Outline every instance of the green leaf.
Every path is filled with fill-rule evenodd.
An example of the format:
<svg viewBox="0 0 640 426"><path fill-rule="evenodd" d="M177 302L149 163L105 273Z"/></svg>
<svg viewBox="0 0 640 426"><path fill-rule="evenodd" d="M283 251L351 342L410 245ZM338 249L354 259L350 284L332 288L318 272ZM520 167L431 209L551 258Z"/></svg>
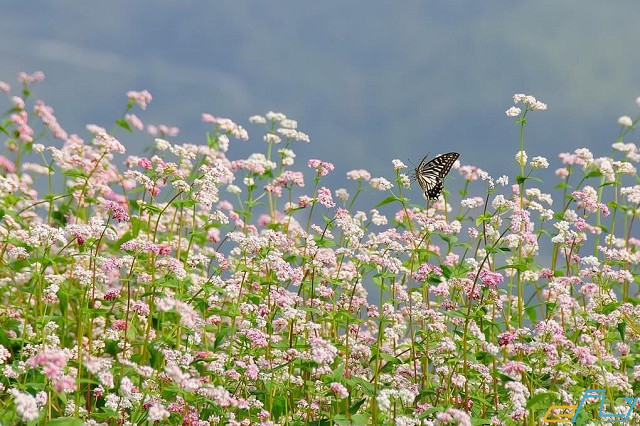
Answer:
<svg viewBox="0 0 640 426"><path fill-rule="evenodd" d="M443 276L447 279L449 279L450 278L452 274L452 270L448 267L445 265L441 265L442 273L443 271Z"/></svg>
<svg viewBox="0 0 640 426"><path fill-rule="evenodd" d="M389 204L395 201L399 201L402 200L394 195L388 197L376 205L375 204L374 208L378 208L385 205Z"/></svg>
<svg viewBox="0 0 640 426"><path fill-rule="evenodd" d="M594 170L590 172L584 177L586 178L597 177L601 177L602 175L602 173L598 170Z"/></svg>
<svg viewBox="0 0 640 426"><path fill-rule="evenodd" d="M617 325L617 327L618 331L621 337L621 339L624 343L625 340L626 322L622 322Z"/></svg>
<svg viewBox="0 0 640 426"><path fill-rule="evenodd" d="M373 384L368 381L361 378L352 378L345 381L353 387L358 387L366 396L370 397L375 396L375 389Z"/></svg>
<svg viewBox="0 0 640 426"><path fill-rule="evenodd" d="M555 398L556 394L552 392L544 392L533 395L527 402L526 408L543 407L548 407Z"/></svg>
<svg viewBox="0 0 640 426"><path fill-rule="evenodd" d="M131 133L133 133L133 130L130 125L126 120L122 119L118 119L117 118L116 123L118 126L123 128Z"/></svg>
<svg viewBox="0 0 640 426"><path fill-rule="evenodd" d="M206 136L207 142L209 147L214 148L212 149L218 150L218 145L217 140L212 137L210 133L207 133Z"/></svg>
<svg viewBox="0 0 640 426"><path fill-rule="evenodd" d="M519 173L516 177L516 183L519 185L523 184L527 179L528 178L520 174Z"/></svg>
<svg viewBox="0 0 640 426"><path fill-rule="evenodd" d="M599 186L599 187L603 187L613 185L618 185L622 182L615 180L614 181L606 182L600 185Z"/></svg>
<svg viewBox="0 0 640 426"><path fill-rule="evenodd" d="M537 323L538 318L537 317L537 312L535 308L536 307L530 306L524 309L527 315L532 323Z"/></svg>
<svg viewBox="0 0 640 426"><path fill-rule="evenodd" d="M620 302L611 302L613 303L609 303L602 307L600 311L603 315L607 315L611 313L619 307L622 303ZM598 311L600 310L595 310Z"/></svg>

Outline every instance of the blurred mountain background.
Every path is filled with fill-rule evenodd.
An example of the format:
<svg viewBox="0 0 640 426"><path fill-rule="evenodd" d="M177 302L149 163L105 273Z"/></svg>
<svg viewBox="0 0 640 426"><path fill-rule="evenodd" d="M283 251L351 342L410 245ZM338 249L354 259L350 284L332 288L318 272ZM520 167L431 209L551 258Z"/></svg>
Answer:
<svg viewBox="0 0 640 426"><path fill-rule="evenodd" d="M640 56L637 49L640 38L640 4L631 0L612 3L589 0L518 2L496 1L378 1L356 2L329 0L320 2L196 1L191 2L141 1L80 2L65 0L10 3L0 13L0 79L17 87L15 75L20 71L43 71L47 78L35 88L35 95L53 106L63 128L87 138L86 123L94 123L110 128L123 109L127 90L149 90L155 98L146 111L135 111L146 124L167 124L182 129L173 142L203 143L208 126L201 122L201 112L231 118L248 129L253 141L232 146L232 158L263 150L262 128L248 123L248 116L277 110L298 121L300 130L310 135L312 144L293 146L300 160L318 158L335 163L334 182L345 183L344 172L363 167L376 176L393 177L391 159L419 161L426 152L459 151L463 164L475 164L497 177L518 170L513 159L518 147L518 131L505 113L515 92L531 94L549 105L548 111L529 114L526 146L529 156L548 155L552 168L558 167L557 153L587 146L598 155L607 154L620 129L616 118L626 114L635 117L640 109L633 101L640 95ZM154 139L148 134L121 136L131 153L138 153Z"/></svg>

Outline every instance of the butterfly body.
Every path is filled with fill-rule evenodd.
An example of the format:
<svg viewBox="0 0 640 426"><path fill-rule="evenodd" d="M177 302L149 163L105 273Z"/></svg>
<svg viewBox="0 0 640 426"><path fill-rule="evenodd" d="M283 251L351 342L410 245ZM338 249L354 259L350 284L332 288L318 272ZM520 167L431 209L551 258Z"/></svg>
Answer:
<svg viewBox="0 0 640 426"><path fill-rule="evenodd" d="M414 169L414 176L425 193L425 196L430 200L439 198L443 188L443 180L459 156L459 153L452 152L440 155L427 162L428 154L424 157L418 166Z"/></svg>

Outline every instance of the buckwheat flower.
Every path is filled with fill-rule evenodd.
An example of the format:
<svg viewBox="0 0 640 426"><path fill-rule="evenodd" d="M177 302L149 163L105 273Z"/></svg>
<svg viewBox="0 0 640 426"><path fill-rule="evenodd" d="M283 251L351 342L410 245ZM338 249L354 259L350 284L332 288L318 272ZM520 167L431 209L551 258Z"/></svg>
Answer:
<svg viewBox="0 0 640 426"><path fill-rule="evenodd" d="M125 208L120 204L113 201L108 201L106 205L107 210L112 212L112 217L120 222L129 221L130 218Z"/></svg>
<svg viewBox="0 0 640 426"><path fill-rule="evenodd" d="M530 166L534 169L545 169L549 167L549 164L546 158L539 156L537 156L532 159Z"/></svg>
<svg viewBox="0 0 640 426"><path fill-rule="evenodd" d="M392 188L393 184L383 177L379 177L377 178L372 178L369 182L372 188L377 190L384 191Z"/></svg>
<svg viewBox="0 0 640 426"><path fill-rule="evenodd" d="M628 127L632 127L633 125L633 121L631 117L625 115L618 118L617 123L623 126Z"/></svg>
<svg viewBox="0 0 640 426"><path fill-rule="evenodd" d="M632 204L640 204L640 185L636 185L632 187L624 187L620 189L620 194L627 197L628 202Z"/></svg>
<svg viewBox="0 0 640 426"><path fill-rule="evenodd" d="M280 121L280 126L282 126L284 128L292 129L296 129L298 125L297 122L297 121L290 119L284 119Z"/></svg>
<svg viewBox="0 0 640 426"><path fill-rule="evenodd" d="M32 148L33 148L34 151L39 153L44 151L45 150L45 146L42 144L33 144Z"/></svg>
<svg viewBox="0 0 640 426"><path fill-rule="evenodd" d="M245 177L243 180L243 183L247 186L249 187L254 185L255 184L255 180L254 179L249 177Z"/></svg>
<svg viewBox="0 0 640 426"><path fill-rule="evenodd" d="M516 117L520 115L521 113L521 109L514 106L513 106L506 111L506 115L509 117Z"/></svg>
<svg viewBox="0 0 640 426"><path fill-rule="evenodd" d="M586 166L590 165L592 163L594 159L593 155L589 149L585 148L579 148L574 151L576 155L580 161L577 161L576 164L578 164Z"/></svg>
<svg viewBox="0 0 640 426"><path fill-rule="evenodd" d="M483 285L490 287L497 288L498 284L500 284L504 281L504 277L500 274L484 269L480 273L480 279Z"/></svg>
<svg viewBox="0 0 640 426"><path fill-rule="evenodd" d="M348 179L355 180L360 180L369 181L371 178L371 174L367 171L363 169L359 169L357 170L353 170L349 171L346 175Z"/></svg>
<svg viewBox="0 0 640 426"><path fill-rule="evenodd" d="M385 225L389 222L386 216L380 214L376 209L369 210L371 211L372 216L371 220L374 225L379 226Z"/></svg>
<svg viewBox="0 0 640 426"><path fill-rule="evenodd" d="M266 133L263 138L265 142L278 144L281 142L281 138L277 134L271 133Z"/></svg>
<svg viewBox="0 0 640 426"><path fill-rule="evenodd" d="M310 159L308 162L308 167L316 169L318 173L320 176L324 176L328 175L329 172L334 170L334 166L332 163L326 162L316 159Z"/></svg>
<svg viewBox="0 0 640 426"><path fill-rule="evenodd" d="M305 187L304 179L304 175L300 172L291 171L287 170L282 173L274 182L274 184L283 186L287 188L294 187L292 186L296 185L300 187Z"/></svg>
<svg viewBox="0 0 640 426"><path fill-rule="evenodd" d="M231 184L232 185L228 185L226 189L228 193L234 194L238 194L242 193L242 189L239 187L235 185Z"/></svg>
<svg viewBox="0 0 640 426"><path fill-rule="evenodd" d="M612 164L615 173L633 175L637 174L636 173L636 169L631 163L624 161L614 161Z"/></svg>
<svg viewBox="0 0 640 426"><path fill-rule="evenodd" d="M407 168L407 167L402 161L398 159L394 159L393 161L392 159L393 166L396 171Z"/></svg>
<svg viewBox="0 0 640 426"><path fill-rule="evenodd" d="M21 419L25 422L29 422L37 419L39 415L37 404L35 398L28 393L24 393L14 388L12 388L7 391L14 397L14 403L16 407L16 412Z"/></svg>
<svg viewBox="0 0 640 426"><path fill-rule="evenodd" d="M245 129L238 125L228 118L219 118L207 113L202 113L202 121L218 125L221 130L232 135L237 139L248 140L249 138L248 134Z"/></svg>
<svg viewBox="0 0 640 426"><path fill-rule="evenodd" d="M319 364L331 364L334 360L338 353L338 349L329 342L319 337L315 337L311 339L311 359L315 362Z"/></svg>
<svg viewBox="0 0 640 426"><path fill-rule="evenodd" d="M144 126L142 122L139 117L138 117L134 114L126 114L124 118L126 122L130 124L130 126L138 130L143 130Z"/></svg>
<svg viewBox="0 0 640 426"><path fill-rule="evenodd" d="M25 108L25 103L23 99L21 97L17 96L13 96L11 99L13 106L18 109L22 109L21 110Z"/></svg>
<svg viewBox="0 0 640 426"><path fill-rule="evenodd" d="M615 180L615 172L613 168L613 164L610 159L605 157L602 157L597 159L593 162L597 167L599 171L603 174L606 181L611 182Z"/></svg>
<svg viewBox="0 0 640 426"><path fill-rule="evenodd" d="M279 149L278 152L282 157L282 164L286 166L289 166L294 164L294 159L296 156L295 154L292 150L284 148L283 149Z"/></svg>
<svg viewBox="0 0 640 426"><path fill-rule="evenodd" d="M37 71L32 74L31 75L24 72L20 72L18 75L18 79L21 83L25 85L42 81L44 78L44 73L40 71Z"/></svg>
<svg viewBox="0 0 640 426"><path fill-rule="evenodd" d="M331 191L331 190L323 186L322 187L318 189L318 201L323 205L328 208L330 208L335 207L335 203L332 198Z"/></svg>
<svg viewBox="0 0 640 426"><path fill-rule="evenodd" d="M287 139L301 141L309 143L310 139L308 135L302 132L298 131L294 129L282 128L278 128L277 131L278 133Z"/></svg>
<svg viewBox="0 0 640 426"><path fill-rule="evenodd" d="M287 118L285 114L277 112L270 111L265 115L266 119L273 122L285 120Z"/></svg>
<svg viewBox="0 0 640 426"><path fill-rule="evenodd" d="M0 92L7 94L11 91L11 86L5 82L4 81L0 81Z"/></svg>
<svg viewBox="0 0 640 426"><path fill-rule="evenodd" d="M555 175L563 179L569 176L569 172L567 168L559 168L555 170Z"/></svg>
<svg viewBox="0 0 640 426"><path fill-rule="evenodd" d="M349 396L349 393L346 387L340 383L336 382L332 382L330 385L330 391L334 394L340 399L341 399L345 398Z"/></svg>
<svg viewBox="0 0 640 426"><path fill-rule="evenodd" d="M127 92L127 96L130 102L134 102L139 105L141 109L145 110L148 103L152 101L152 96L146 89L140 92L136 91L131 91Z"/></svg>
<svg viewBox="0 0 640 426"><path fill-rule="evenodd" d="M496 180L496 183L501 186L507 186L509 182L509 177L505 175L502 175L501 177Z"/></svg>
<svg viewBox="0 0 640 426"><path fill-rule="evenodd" d="M266 122L266 118L260 115L254 115L250 117L249 118L249 122L255 124L265 124Z"/></svg>
<svg viewBox="0 0 640 426"><path fill-rule="evenodd" d="M526 165L528 157L525 151L520 151L516 154L515 158L518 165L522 166Z"/></svg>
<svg viewBox="0 0 640 426"><path fill-rule="evenodd" d="M625 153L626 157L631 161L636 162L640 162L640 152L637 146L633 143L629 143L617 142L612 144L612 148L621 152Z"/></svg>
<svg viewBox="0 0 640 426"><path fill-rule="evenodd" d="M164 151L171 148L171 143L166 140L161 138L157 138L155 139L156 149L158 149L160 151Z"/></svg>
<svg viewBox="0 0 640 426"><path fill-rule="evenodd" d="M170 413L165 407L158 403L154 403L149 409L147 415L147 420L153 423L158 422L162 422L170 417Z"/></svg>
<svg viewBox="0 0 640 426"><path fill-rule="evenodd" d="M0 365L5 363L7 359L8 359L11 357L11 353L2 345L0 345Z"/></svg>
<svg viewBox="0 0 640 426"><path fill-rule="evenodd" d="M464 207L472 209L483 205L484 201L481 197L475 197L473 198L468 198L461 201L461 205Z"/></svg>
<svg viewBox="0 0 640 426"><path fill-rule="evenodd" d="M335 191L335 193L336 197L342 201L345 202L349 199L349 194L345 188L340 188Z"/></svg>
<svg viewBox="0 0 640 426"><path fill-rule="evenodd" d="M465 165L466 166L461 166L458 170L461 175L465 180L470 181L475 181L479 179L483 176L488 176L488 174L481 169L475 166Z"/></svg>

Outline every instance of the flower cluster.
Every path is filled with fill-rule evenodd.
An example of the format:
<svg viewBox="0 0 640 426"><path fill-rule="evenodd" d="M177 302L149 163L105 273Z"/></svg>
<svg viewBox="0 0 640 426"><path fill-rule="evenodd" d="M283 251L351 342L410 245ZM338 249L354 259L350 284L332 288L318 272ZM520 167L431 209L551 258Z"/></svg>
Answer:
<svg viewBox="0 0 640 426"><path fill-rule="evenodd" d="M640 240L637 235L640 195L636 165L640 152L634 142L615 141L612 156L596 158L586 147L548 159L525 152L523 138L513 152L522 172L514 179L504 175L495 179L475 164L456 165L464 184L462 201L440 199L425 205L418 189L414 202L402 161L390 162L388 176L373 177L369 171L357 168L346 173L345 188L332 188L323 179L336 168L321 159L310 159L302 170L294 169L295 143L310 141L295 121L276 111L250 117L250 123L263 127L266 149L243 158L228 158L232 139L249 140L249 132L231 120L202 114L211 129L202 143L180 143L172 126L146 124L132 109L145 109L153 97L147 92L131 92L116 131L150 132L153 148L147 157L128 156L116 133L88 124L86 137L66 132L43 101L31 101L28 90L13 96L10 84L0 83L12 111L3 122L9 139L0 160L0 393L3 423L46 422L59 417L76 417L91 425L122 424L246 425L323 424L471 425L540 424L549 405L578 405L586 389L605 389L613 399L637 394L640 381L640 308L637 302L637 284L640 280ZM515 95L510 117L547 107L532 96ZM560 183L555 194L534 185L555 162ZM382 200L369 208L358 197L365 190ZM44 76L21 74L21 85L32 85ZM633 411L627 424L640 424L640 415ZM42 182L56 189L41 195ZM453 193L453 180L445 179L446 191ZM588 421L593 411L584 409L581 421ZM57 137L57 147L44 143Z"/></svg>

